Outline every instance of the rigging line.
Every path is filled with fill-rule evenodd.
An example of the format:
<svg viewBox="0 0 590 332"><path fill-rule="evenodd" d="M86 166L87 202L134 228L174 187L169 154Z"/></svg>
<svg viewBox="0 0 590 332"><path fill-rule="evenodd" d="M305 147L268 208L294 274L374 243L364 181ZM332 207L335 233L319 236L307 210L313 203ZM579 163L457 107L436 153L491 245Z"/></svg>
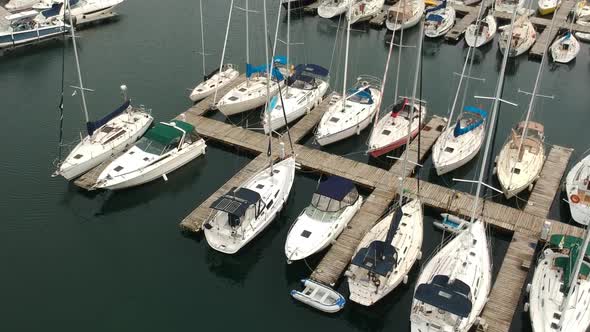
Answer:
<svg viewBox="0 0 590 332"><path fill-rule="evenodd" d="M418 121L418 141L417 139L418 146L416 160L416 164L420 164L421 144L422 122L422 102L423 98L422 94L423 84L423 63L420 67L419 80L419 99L418 106L419 104ZM421 167L417 166L415 171L415 175L417 183L417 193L419 196L420 188L420 181L419 176L420 168ZM423 53L421 53L419 61L423 62ZM408 141L411 139L408 137ZM408 146L409 148L409 141ZM423 38L422 41L423 44ZM422 47L419 48L422 49Z"/></svg>
<svg viewBox="0 0 590 332"><path fill-rule="evenodd" d="M336 37L335 39L333 48L330 61L329 71L331 74L333 67L333 62L337 45L339 32L340 31L340 27L342 15L339 16L339 17L337 29L336 33Z"/></svg>
<svg viewBox="0 0 590 332"><path fill-rule="evenodd" d="M281 86L279 82L277 82L278 87L279 95L283 117L284 120L290 147L293 156L295 153L294 148L292 140L290 133L289 126L287 119L283 97ZM269 128L269 132L273 133L272 132L271 127L271 123L270 121L268 122ZM278 71L278 69L275 63L275 67ZM266 112L270 112L267 108ZM268 108L268 104L267 107Z"/></svg>
<svg viewBox="0 0 590 332"><path fill-rule="evenodd" d="M61 79L61 84L60 101L58 106L59 112L59 124L58 147L58 154L57 159L60 164L62 156L63 138L63 123L64 115L63 117L64 101L65 75L65 46L66 38L64 32L62 35L62 65L61 70L62 74ZM65 22L66 12L65 10L63 16L64 22ZM61 25L65 30L65 24Z"/></svg>
<svg viewBox="0 0 590 332"><path fill-rule="evenodd" d="M199 0L199 4L200 22L201 38L202 56L202 60L203 74L204 78L207 74L206 72L205 55L205 43L203 17L202 0Z"/></svg>
<svg viewBox="0 0 590 332"><path fill-rule="evenodd" d="M229 13L227 22L225 35L220 64L219 70L222 71L223 64L225 55L230 26L233 9L234 4L234 0L231 0L230 5ZM216 84L216 86L212 105L216 105L216 102L219 88L219 84Z"/></svg>

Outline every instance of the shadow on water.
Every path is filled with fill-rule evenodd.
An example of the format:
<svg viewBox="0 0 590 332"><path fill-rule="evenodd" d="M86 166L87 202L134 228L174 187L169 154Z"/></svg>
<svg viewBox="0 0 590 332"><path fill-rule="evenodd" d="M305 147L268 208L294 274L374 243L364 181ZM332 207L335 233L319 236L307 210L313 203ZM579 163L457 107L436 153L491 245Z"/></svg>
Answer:
<svg viewBox="0 0 590 332"><path fill-rule="evenodd" d="M515 57L509 57L507 63L505 71L505 75L508 76L514 76L517 72L522 57L526 60L526 54L513 58ZM503 60L503 56L502 52L498 49L496 53L496 70L499 72L501 69Z"/></svg>
<svg viewBox="0 0 590 332"><path fill-rule="evenodd" d="M442 44L443 46L444 44L444 38L440 38L432 39L425 38L424 40L423 47L423 55L426 57L434 57L440 52Z"/></svg>

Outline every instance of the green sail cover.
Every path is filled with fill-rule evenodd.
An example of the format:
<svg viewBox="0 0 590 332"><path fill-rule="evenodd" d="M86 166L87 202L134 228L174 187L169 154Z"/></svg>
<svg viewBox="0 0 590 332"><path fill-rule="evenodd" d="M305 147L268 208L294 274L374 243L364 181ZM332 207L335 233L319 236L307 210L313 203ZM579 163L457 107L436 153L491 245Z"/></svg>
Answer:
<svg viewBox="0 0 590 332"><path fill-rule="evenodd" d="M183 132L171 126L160 123L158 123L155 125L146 132L145 137L151 140L155 141L164 145L168 145L183 136ZM179 120L175 120L170 123L174 123L177 127L182 129L187 133L194 131L194 126L185 122Z"/></svg>
<svg viewBox="0 0 590 332"><path fill-rule="evenodd" d="M551 236L549 241L551 245L564 249L571 249L575 247L581 248L584 239L576 237L567 235L561 235L557 234ZM590 247L589 245L586 251L586 256L590 256Z"/></svg>

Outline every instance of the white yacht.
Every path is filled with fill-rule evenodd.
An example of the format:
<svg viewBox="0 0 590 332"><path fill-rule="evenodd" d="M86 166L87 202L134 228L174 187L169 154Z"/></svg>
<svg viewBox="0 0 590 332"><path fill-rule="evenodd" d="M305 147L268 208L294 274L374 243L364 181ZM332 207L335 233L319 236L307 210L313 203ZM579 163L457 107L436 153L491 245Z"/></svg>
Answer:
<svg viewBox="0 0 590 332"><path fill-rule="evenodd" d="M551 54L554 61L558 63L568 63L575 59L578 54L580 50L580 45L575 36L569 31L563 35L559 37L554 41L550 47Z"/></svg>
<svg viewBox="0 0 590 332"><path fill-rule="evenodd" d="M116 15L114 9L125 0L69 0L71 8L71 15L69 10L66 14L66 16L72 15L72 18L74 25L82 24L100 20L112 17ZM32 7L32 8L42 10L51 8L54 4L59 4L63 5L64 0L42 0ZM59 15L64 16L65 6L64 5Z"/></svg>
<svg viewBox="0 0 590 332"><path fill-rule="evenodd" d="M230 64L225 64L221 69L217 69L207 75L203 76L203 81L196 86L191 92L189 97L191 101L196 102L205 98L215 93L215 91L220 89L226 86L239 77L239 72L234 65Z"/></svg>
<svg viewBox="0 0 590 332"><path fill-rule="evenodd" d="M311 203L299 216L290 228L285 245L285 252L288 262L304 259L325 249L336 239L359 210L363 201L353 183L348 179L332 176L320 183L312 198Z"/></svg>
<svg viewBox="0 0 590 332"><path fill-rule="evenodd" d="M512 37L509 37L510 25L506 25L499 28L501 32L499 40L499 47L501 52L503 53L508 45L508 41L510 41L510 48L509 57L515 57L521 55L530 49L535 42L537 37L535 28L529 19L526 15L521 15L514 23Z"/></svg>
<svg viewBox="0 0 590 332"><path fill-rule="evenodd" d="M410 199L400 208L396 208L377 223L363 238L357 248L346 274L350 292L350 300L365 306L371 306L395 289L399 285L408 281L408 274L417 260L421 258L422 254L421 250L423 237L423 214L421 202L417 199Z"/></svg>
<svg viewBox="0 0 590 332"><path fill-rule="evenodd" d="M161 178L167 179L167 175L205 153L206 147L204 139L200 138L191 124L178 120L174 120L169 123L161 122L150 128L138 142L122 155L110 163L99 175L95 188L115 190L140 185Z"/></svg>
<svg viewBox="0 0 590 332"><path fill-rule="evenodd" d="M342 14L347 12L353 0L323 0L318 7L318 16L325 18L331 18Z"/></svg>
<svg viewBox="0 0 590 332"><path fill-rule="evenodd" d="M539 176L545 161L544 134L544 129L541 124L534 122L527 123L522 122L517 125L516 131L513 129L508 141L503 147L498 156L496 164L496 170L500 184L504 193L507 198L511 198L526 189L532 190L533 183Z"/></svg>
<svg viewBox="0 0 590 332"><path fill-rule="evenodd" d="M430 38L436 38L442 36L452 28L455 22L456 13L454 8L451 6L447 6L447 0L443 0L441 4L435 7L427 8L425 12L426 14L425 30L425 35Z"/></svg>
<svg viewBox="0 0 590 332"><path fill-rule="evenodd" d="M435 143L432 150L434 166L438 175L442 175L458 168L464 165L475 157L479 151L485 138L485 123L487 116L487 112L471 106L467 106L462 114L460 114L455 125L447 127Z"/></svg>
<svg viewBox="0 0 590 332"><path fill-rule="evenodd" d="M347 19L349 19L351 24L365 21L370 19L379 13L383 8L384 0L354 0L353 4L349 10L349 15L347 15Z"/></svg>
<svg viewBox="0 0 590 332"><path fill-rule="evenodd" d="M473 47L480 47L492 41L496 34L497 28L497 24L495 18L492 14L488 14L484 19L479 22L479 25L475 23L468 26L465 32L465 40L468 46Z"/></svg>
<svg viewBox="0 0 590 332"><path fill-rule="evenodd" d="M389 8L386 21L386 25L389 30L396 31L400 29L406 29L415 26L420 20L425 8L425 4L423 0L400 0Z"/></svg>
<svg viewBox="0 0 590 332"><path fill-rule="evenodd" d="M588 225L590 220L590 154L587 155L571 169L566 177L565 188L572 217L575 222L584 225Z"/></svg>
<svg viewBox="0 0 590 332"><path fill-rule="evenodd" d="M5 17L8 24L4 26L0 25L0 49L5 48L10 48L22 45L34 43L55 38L64 34L69 30L69 25L66 25L57 14L50 10L44 11L40 13L34 10L30 10L10 15Z"/></svg>

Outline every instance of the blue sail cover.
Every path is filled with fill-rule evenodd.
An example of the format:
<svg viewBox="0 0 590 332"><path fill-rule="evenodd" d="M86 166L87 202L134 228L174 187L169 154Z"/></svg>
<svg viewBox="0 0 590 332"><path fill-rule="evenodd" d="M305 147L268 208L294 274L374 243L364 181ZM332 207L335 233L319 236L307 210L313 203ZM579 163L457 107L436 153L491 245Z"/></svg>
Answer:
<svg viewBox="0 0 590 332"><path fill-rule="evenodd" d="M125 103L115 110L106 116L99 120L92 122L87 122L86 127L87 125L87 129L88 135L92 136L95 130L101 127L116 117L124 112L130 105L130 100L127 100Z"/></svg>
<svg viewBox="0 0 590 332"><path fill-rule="evenodd" d="M426 14L436 11L440 9L446 8L447 2L447 0L443 0L438 6L428 8L423 12Z"/></svg>
<svg viewBox="0 0 590 332"><path fill-rule="evenodd" d="M271 112L276 106L278 102L278 96L276 95L272 97L268 106L266 110L268 111L266 112Z"/></svg>
<svg viewBox="0 0 590 332"><path fill-rule="evenodd" d="M51 7L49 9L41 11L41 14L46 18L47 18L59 15L60 14L63 3L53 3Z"/></svg>
<svg viewBox="0 0 590 332"><path fill-rule="evenodd" d="M457 137L461 135L465 134L473 130L482 125L487 116L487 112L475 107L471 106L466 106L464 109L466 112L473 113L479 116L479 119L475 120L469 124L465 127L460 126L461 119L458 119L454 129L454 136Z"/></svg>
<svg viewBox="0 0 590 332"><path fill-rule="evenodd" d="M308 74L312 74L318 76L324 77L328 76L329 72L329 70L321 66L314 64L300 64L295 67L295 76L301 75L306 73Z"/></svg>
<svg viewBox="0 0 590 332"><path fill-rule="evenodd" d="M428 15L426 19L429 21L441 22L445 19L443 17L437 14L430 14L432 15Z"/></svg>
<svg viewBox="0 0 590 332"><path fill-rule="evenodd" d="M266 73L269 66L265 65L255 66L257 67L250 65L252 64L246 64L246 77L250 78L253 74L258 73ZM280 81L284 80L284 78L280 71L276 68L273 67L271 72L273 77L278 80Z"/></svg>
<svg viewBox="0 0 590 332"><path fill-rule="evenodd" d="M384 241L374 240L376 241L371 242L368 247L361 248L353 258L351 264L358 266L381 276L387 276L397 265L397 260L398 256L397 251L391 244Z"/></svg>
<svg viewBox="0 0 590 332"><path fill-rule="evenodd" d="M447 275L437 275L432 279L431 283L420 284L416 289L414 296L415 299L433 306L439 309L464 318L468 317L472 309L472 303L469 298L470 290L470 286L458 279L454 279L453 283L449 283L450 279Z"/></svg>
<svg viewBox="0 0 590 332"><path fill-rule="evenodd" d="M354 95L360 97L358 98L366 99L368 100L367 104L373 104L374 101L373 101L371 92L369 87L364 88L356 88L356 87L348 90L347 95L350 96L354 94Z"/></svg>
<svg viewBox="0 0 590 332"><path fill-rule="evenodd" d="M321 182L316 192L320 195L331 198L338 201L342 201L347 194L354 188L354 184L348 179L337 176L331 176L323 182Z"/></svg>

